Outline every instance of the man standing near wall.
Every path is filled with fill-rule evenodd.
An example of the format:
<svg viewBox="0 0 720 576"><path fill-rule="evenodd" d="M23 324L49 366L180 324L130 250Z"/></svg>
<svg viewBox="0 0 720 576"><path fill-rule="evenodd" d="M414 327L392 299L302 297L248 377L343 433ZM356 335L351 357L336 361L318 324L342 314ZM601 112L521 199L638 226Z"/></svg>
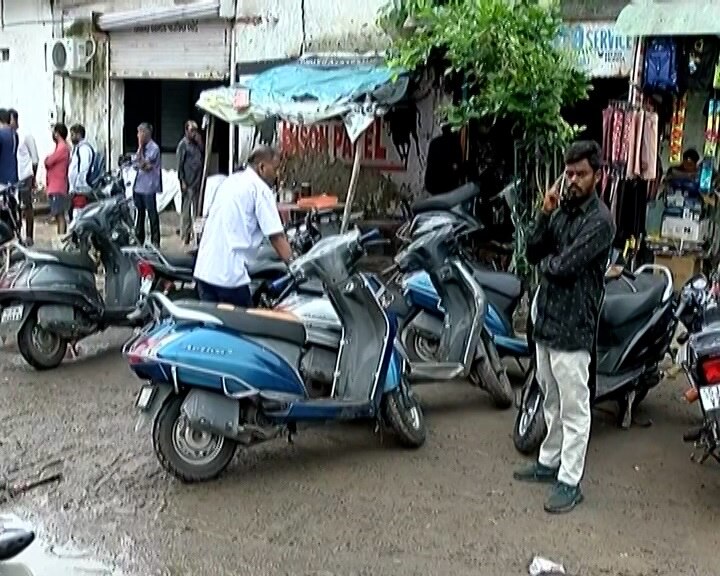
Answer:
<svg viewBox="0 0 720 576"><path fill-rule="evenodd" d="M88 187L87 178L94 161L95 151L91 144L86 141L86 131L83 125L79 124L75 124L70 129L70 138L73 145L71 156L71 162L69 172L69 180L70 194L85 191ZM68 221L72 221L72 215L73 209L71 205L68 208Z"/></svg>
<svg viewBox="0 0 720 576"><path fill-rule="evenodd" d="M18 192L25 222L25 235L28 245L32 245L34 233L34 218L32 192L35 187L35 181L39 160L36 143L32 135L19 130L19 116L17 110L9 109L10 119L10 125L16 133L18 145L16 155L18 168Z"/></svg>
<svg viewBox="0 0 720 576"><path fill-rule="evenodd" d="M137 134L138 138L138 151L133 157L133 166L137 171L133 197L137 211L136 234L139 242L144 245L145 239L145 222L147 214L150 226L151 241L156 248L160 246L160 231L159 216L157 208L157 196L162 190L161 167L161 156L159 147L152 138L152 127L147 123L143 123L138 126Z"/></svg>
<svg viewBox="0 0 720 576"><path fill-rule="evenodd" d="M185 125L185 134L179 143L177 149L177 168L182 194L181 239L186 246L190 243L192 228L192 218L199 216L198 212L199 198L203 169L203 151L196 121L188 120Z"/></svg>

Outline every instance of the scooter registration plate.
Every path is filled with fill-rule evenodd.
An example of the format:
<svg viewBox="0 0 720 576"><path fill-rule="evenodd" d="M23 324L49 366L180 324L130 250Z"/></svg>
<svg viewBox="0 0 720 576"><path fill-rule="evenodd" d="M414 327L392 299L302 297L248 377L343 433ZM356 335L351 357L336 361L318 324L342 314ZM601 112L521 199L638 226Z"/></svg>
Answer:
<svg viewBox="0 0 720 576"><path fill-rule="evenodd" d="M21 304L16 306L13 306L3 309L0 318L0 323L18 322L22 319L24 308Z"/></svg>
<svg viewBox="0 0 720 576"><path fill-rule="evenodd" d="M716 386L700 387L700 397L704 411L707 411L720 409L720 385L714 385Z"/></svg>

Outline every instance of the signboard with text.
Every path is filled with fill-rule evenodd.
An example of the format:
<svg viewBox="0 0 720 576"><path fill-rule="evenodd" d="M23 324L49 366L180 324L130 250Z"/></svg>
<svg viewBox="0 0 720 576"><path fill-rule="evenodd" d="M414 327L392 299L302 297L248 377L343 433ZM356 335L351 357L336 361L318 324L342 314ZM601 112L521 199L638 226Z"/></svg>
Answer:
<svg viewBox="0 0 720 576"><path fill-rule="evenodd" d="M629 76L632 68L635 44L634 37L618 33L613 22L573 22L562 26L559 42L570 50L577 59L578 66L585 71L591 77L620 77Z"/></svg>
<svg viewBox="0 0 720 576"><path fill-rule="evenodd" d="M353 160L353 146L341 121L337 121L307 126L292 124L281 120L278 125L278 140L282 151L290 155L309 153L325 155L351 164ZM360 137L357 142L361 152L361 165L385 171L405 171L407 167L398 154L390 136L390 131L383 120L379 117Z"/></svg>

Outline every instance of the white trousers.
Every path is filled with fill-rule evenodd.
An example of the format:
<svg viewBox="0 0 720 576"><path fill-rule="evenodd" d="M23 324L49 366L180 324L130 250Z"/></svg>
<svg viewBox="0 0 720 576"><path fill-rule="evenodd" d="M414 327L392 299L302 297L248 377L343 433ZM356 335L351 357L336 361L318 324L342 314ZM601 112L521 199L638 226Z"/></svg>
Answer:
<svg viewBox="0 0 720 576"><path fill-rule="evenodd" d="M559 468L558 480L571 486L577 486L583 476L591 423L590 393L588 385L590 354L586 351L565 352L551 349L541 344L536 344L536 376L544 397L543 405L545 422L547 427L547 435L541 446L538 460L540 464L552 468Z"/></svg>

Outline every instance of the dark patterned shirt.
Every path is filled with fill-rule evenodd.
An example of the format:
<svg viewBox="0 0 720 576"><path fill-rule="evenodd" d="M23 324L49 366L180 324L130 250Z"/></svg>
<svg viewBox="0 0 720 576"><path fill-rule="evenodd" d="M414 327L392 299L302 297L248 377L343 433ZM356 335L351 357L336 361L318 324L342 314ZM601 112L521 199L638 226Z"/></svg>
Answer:
<svg viewBox="0 0 720 576"><path fill-rule="evenodd" d="M552 349L563 351L592 350L597 324L598 315L604 288L604 276L615 231L613 219L606 205L593 193L589 199L579 206L572 208L562 206L549 216L541 212L529 230L527 245L527 258L531 264L540 266L540 283L536 301L537 317L533 327L533 339Z"/></svg>

